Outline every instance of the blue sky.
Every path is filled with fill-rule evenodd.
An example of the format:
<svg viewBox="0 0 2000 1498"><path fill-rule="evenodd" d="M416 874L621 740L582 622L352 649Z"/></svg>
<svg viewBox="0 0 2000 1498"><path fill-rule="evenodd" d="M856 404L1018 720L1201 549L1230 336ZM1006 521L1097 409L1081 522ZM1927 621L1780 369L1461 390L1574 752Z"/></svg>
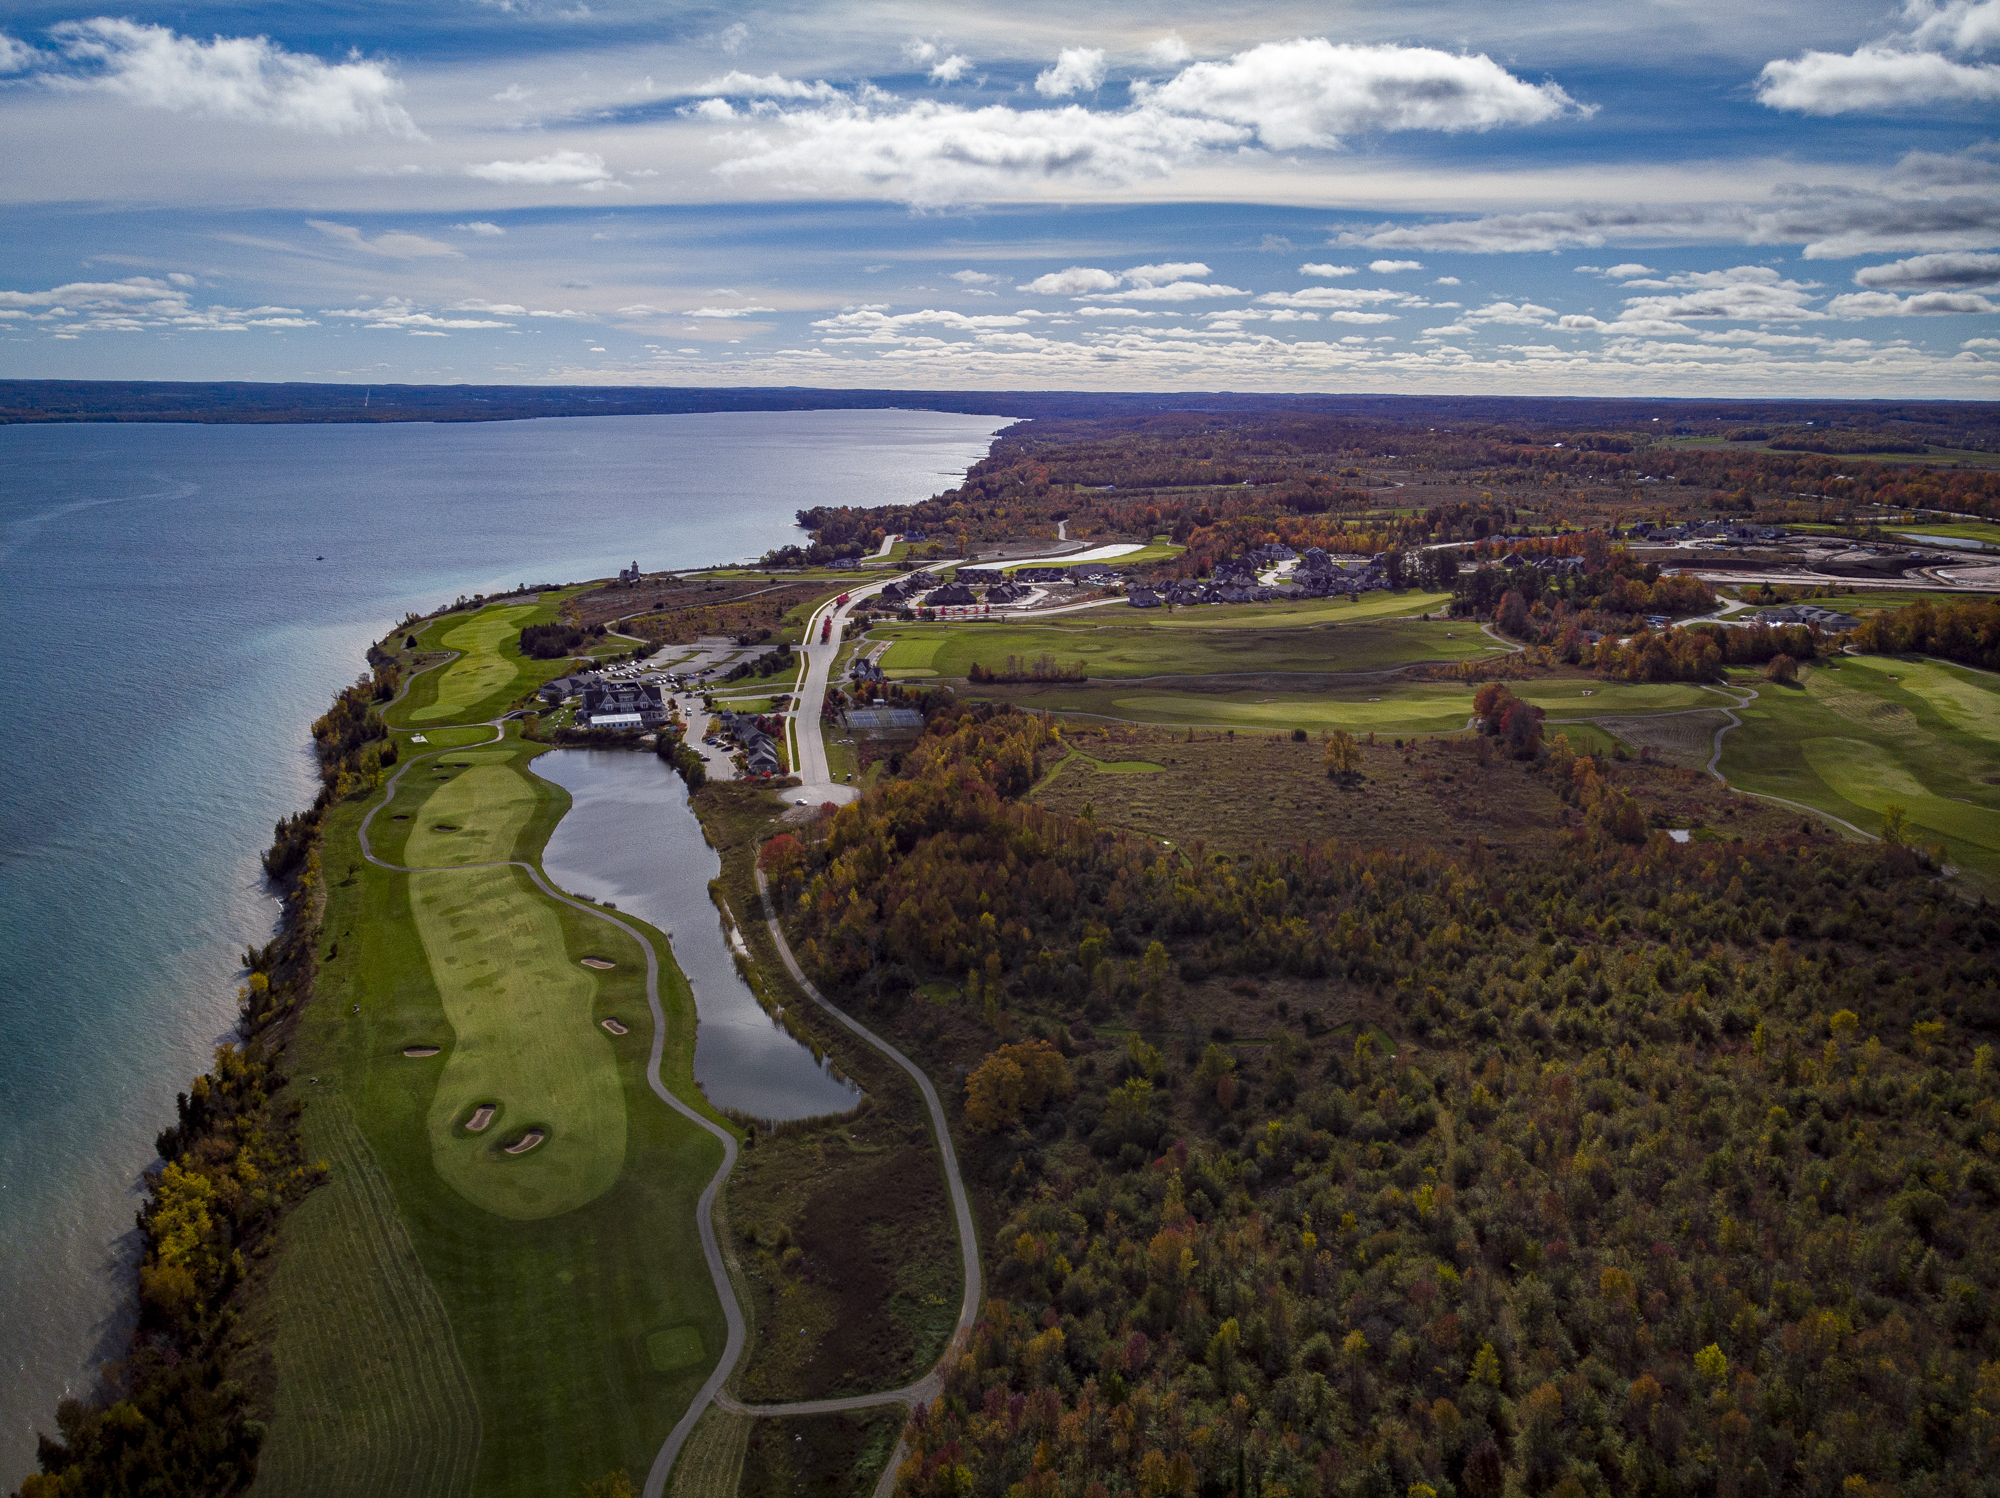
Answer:
<svg viewBox="0 0 2000 1498"><path fill-rule="evenodd" d="M820 385L832 386L2000 397L2000 0L1433 4L655 6L592 0L420 0L400 5L0 5L0 375L15 377Z"/></svg>

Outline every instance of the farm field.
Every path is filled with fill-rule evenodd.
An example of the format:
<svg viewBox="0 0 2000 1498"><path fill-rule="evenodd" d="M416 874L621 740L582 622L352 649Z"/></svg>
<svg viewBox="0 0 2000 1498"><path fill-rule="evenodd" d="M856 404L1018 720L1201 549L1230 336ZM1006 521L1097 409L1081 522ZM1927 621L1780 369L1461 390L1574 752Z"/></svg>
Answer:
<svg viewBox="0 0 2000 1498"><path fill-rule="evenodd" d="M477 867L408 876L364 863L355 836L364 802L337 805L326 824L327 955L314 1005L302 1017L294 1065L308 1076L307 1136L346 1169L288 1225L290 1263L311 1266L371 1252L403 1266L394 1277L353 1276L354 1314L327 1318L321 1276L279 1277L268 1298L275 1366L291 1370L294 1391L272 1426L267 1456L274 1474L326 1469L328 1477L284 1492L541 1494L570 1492L618 1468L641 1475L723 1346L724 1326L700 1253L694 1203L721 1158L716 1141L662 1105L645 1081L651 1034L641 949L614 926L541 896L517 869ZM396 861L474 862L535 855L569 798L525 768L536 747L512 740L414 765L373 827L378 854ZM692 1080L693 999L669 956L659 984L668 1026L661 1076L687 1102L706 1108ZM409 1418L410 1386L441 1379L440 1317L463 1371L472 1411L440 1405L435 1422ZM330 1410L371 1438L343 1462L320 1463ZM501 1152L531 1124L547 1131L544 1143L516 1158ZM463 1128L477 1102L500 1104L488 1132ZM630 1028L614 1039L597 1022L613 1014ZM405 1057L411 1045L438 1045L436 1057ZM584 955L615 962L607 972L581 967Z"/></svg>
<svg viewBox="0 0 2000 1498"><path fill-rule="evenodd" d="M1802 685L1792 690L1760 683L1758 699L1740 712L1745 727L1726 736L1720 769L1741 786L1811 805L1873 834L1881 831L1884 811L1893 803L1906 811L1914 843L1945 845L1947 859L1989 892L2000 888L2000 678L1957 666L1909 657L1851 656L1802 673Z"/></svg>
<svg viewBox="0 0 2000 1498"><path fill-rule="evenodd" d="M1127 609L1108 622L1098 612L1037 623L878 626L868 638L893 641L882 662L885 671L963 678L974 664L1002 668L1010 654L1027 663L1045 654L1064 666L1079 662L1091 678L1298 672L1331 673L1379 671L1419 662L1458 660L1494 649L1496 643L1468 622L1352 615L1328 619L1266 614L1260 620L1230 621L1221 608L1135 622Z"/></svg>

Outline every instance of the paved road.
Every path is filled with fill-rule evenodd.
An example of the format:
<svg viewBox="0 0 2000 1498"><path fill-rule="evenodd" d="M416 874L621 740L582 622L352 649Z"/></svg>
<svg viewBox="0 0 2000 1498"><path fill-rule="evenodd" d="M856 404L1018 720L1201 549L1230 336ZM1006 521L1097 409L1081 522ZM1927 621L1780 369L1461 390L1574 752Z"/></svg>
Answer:
<svg viewBox="0 0 2000 1498"><path fill-rule="evenodd" d="M814 805L830 801L843 805L859 797L858 787L835 780L828 764L820 714L829 683L832 667L841 650L847 619L856 605L882 591L891 580L854 586L844 604L829 601L810 617L802 650L807 662L792 711L799 759L795 769L802 783L798 789L784 792L787 797ZM819 640L826 621L833 621L829 637L824 645Z"/></svg>

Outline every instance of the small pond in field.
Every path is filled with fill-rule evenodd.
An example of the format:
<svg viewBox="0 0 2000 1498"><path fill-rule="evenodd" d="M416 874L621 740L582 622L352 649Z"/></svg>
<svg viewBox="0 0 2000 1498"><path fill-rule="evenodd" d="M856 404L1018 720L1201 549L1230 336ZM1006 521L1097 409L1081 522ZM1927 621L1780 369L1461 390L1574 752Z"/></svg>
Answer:
<svg viewBox="0 0 2000 1498"><path fill-rule="evenodd" d="M849 1110L860 1100L860 1089L838 1076L763 1009L735 966L723 919L707 888L720 871L719 857L706 841L680 778L652 753L569 749L538 756L533 770L569 792L573 804L555 828L544 851L543 867L558 887L611 904L669 934L674 958L692 987L698 1015L694 1073L706 1096L716 1107L779 1122Z"/></svg>

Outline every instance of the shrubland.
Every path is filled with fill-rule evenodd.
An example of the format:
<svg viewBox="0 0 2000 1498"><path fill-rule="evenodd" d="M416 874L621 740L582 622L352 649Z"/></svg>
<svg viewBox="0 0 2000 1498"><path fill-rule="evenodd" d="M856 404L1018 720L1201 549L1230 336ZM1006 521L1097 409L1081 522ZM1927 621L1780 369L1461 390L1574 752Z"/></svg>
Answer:
<svg viewBox="0 0 2000 1498"><path fill-rule="evenodd" d="M1323 843L1213 857L1058 814L1020 799L1063 745L1053 722L1002 709L938 710L896 781L823 818L767 864L804 961L826 985L902 1036L938 1076L965 1067L966 1164L989 1203L992 1298L937 1401L915 1412L901 1494L1402 1494L1991 1493L2000 1464L1999 1082L1993 1064L2000 920L1959 900L1917 853L1806 834L1677 844L1635 822L1597 764L1556 740L1534 762L1585 815L1524 852ZM945 1010L916 992L956 987Z"/></svg>

